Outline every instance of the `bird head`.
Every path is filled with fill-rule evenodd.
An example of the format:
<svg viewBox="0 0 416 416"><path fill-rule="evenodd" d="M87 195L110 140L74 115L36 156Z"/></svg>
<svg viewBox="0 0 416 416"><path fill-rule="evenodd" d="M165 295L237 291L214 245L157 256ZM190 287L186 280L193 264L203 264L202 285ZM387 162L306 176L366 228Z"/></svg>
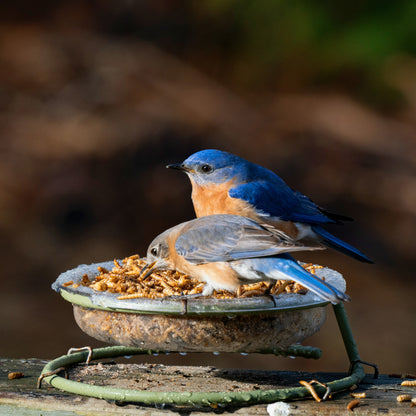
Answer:
<svg viewBox="0 0 416 416"><path fill-rule="evenodd" d="M226 182L232 179L237 181L244 180L252 164L249 162L235 155L219 150L208 149L197 152L186 159L183 163L167 165L167 168L176 169L183 171L193 180L200 185L205 185L215 183L221 183Z"/></svg>
<svg viewBox="0 0 416 416"><path fill-rule="evenodd" d="M150 244L147 251L146 262L146 266L141 270L140 276L142 280L149 276L153 271L160 270L165 270L173 267L172 266L169 260L169 249L168 242L167 238L171 230L168 230L156 237Z"/></svg>

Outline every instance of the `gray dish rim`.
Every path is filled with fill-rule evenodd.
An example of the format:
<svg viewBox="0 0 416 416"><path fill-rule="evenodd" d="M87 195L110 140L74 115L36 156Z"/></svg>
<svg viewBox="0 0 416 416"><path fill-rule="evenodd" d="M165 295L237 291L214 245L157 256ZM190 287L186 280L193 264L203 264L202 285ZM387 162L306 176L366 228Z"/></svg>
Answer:
<svg viewBox="0 0 416 416"><path fill-rule="evenodd" d="M113 312L136 314L175 315L219 315L232 316L244 314L273 313L301 310L326 306L331 302L318 298L315 294L310 296L298 294L283 294L276 296L258 296L246 298L224 299L218 299L209 297L183 300L178 299L160 298L155 299L143 298L125 299L121 300L116 298L121 295L104 292L99 292L84 286L75 288L63 284L69 281L79 283L85 273L92 277L98 275L98 267L111 268L114 263L110 261L87 265L82 265L61 274L52 285L53 289L59 293L65 300L75 305L87 308Z"/></svg>

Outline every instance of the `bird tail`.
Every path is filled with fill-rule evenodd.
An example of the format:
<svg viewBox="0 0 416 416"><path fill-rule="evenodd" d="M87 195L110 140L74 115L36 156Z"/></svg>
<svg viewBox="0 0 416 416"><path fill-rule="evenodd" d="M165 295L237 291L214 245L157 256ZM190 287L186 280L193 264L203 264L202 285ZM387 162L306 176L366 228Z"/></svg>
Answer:
<svg viewBox="0 0 416 416"><path fill-rule="evenodd" d="M360 251L349 244L339 239L327 231L319 225L313 225L312 230L321 237L323 243L327 246L331 248L335 249L356 259L363 262L370 263L374 262L370 259Z"/></svg>
<svg viewBox="0 0 416 416"><path fill-rule="evenodd" d="M297 282L306 288L315 293L319 296L333 303L338 303L341 301L350 301L350 297L346 294L318 277L308 272L301 266L295 261L291 262L289 267L284 267L284 273L287 277Z"/></svg>

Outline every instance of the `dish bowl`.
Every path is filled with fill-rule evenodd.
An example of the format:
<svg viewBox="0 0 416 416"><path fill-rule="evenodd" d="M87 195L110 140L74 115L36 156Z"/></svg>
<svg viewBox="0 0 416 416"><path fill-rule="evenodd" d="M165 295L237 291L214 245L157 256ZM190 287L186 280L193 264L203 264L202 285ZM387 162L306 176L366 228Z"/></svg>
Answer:
<svg viewBox="0 0 416 416"><path fill-rule="evenodd" d="M87 265L81 265L60 275L52 286L62 297L73 305L75 319L80 328L89 335L99 340L110 344L159 351L194 352L257 352L276 349L283 350L295 343L299 343L320 330L325 321L327 302L310 291L305 294L285 293L275 296L255 296L246 298L218 299L209 297L193 298L185 300L165 298L152 298L118 299L120 294L96 291L81 284L84 274L93 279L98 273L98 267L111 269L113 262L104 262ZM316 269L316 275L342 291L346 291L345 282L341 274L328 268Z"/></svg>

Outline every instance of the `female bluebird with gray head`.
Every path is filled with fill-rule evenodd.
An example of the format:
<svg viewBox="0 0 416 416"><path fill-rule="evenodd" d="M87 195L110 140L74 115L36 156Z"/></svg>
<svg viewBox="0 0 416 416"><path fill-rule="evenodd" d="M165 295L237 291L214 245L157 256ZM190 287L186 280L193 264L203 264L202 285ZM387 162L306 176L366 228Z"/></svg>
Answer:
<svg viewBox="0 0 416 416"><path fill-rule="evenodd" d="M243 282L284 280L294 280L324 299L334 303L349 300L347 295L321 279L309 273L288 254L279 253L314 248L305 246L272 227L260 224L248 218L232 215L212 215L195 219L178 225L167 230L154 239L149 246L146 259L147 263L141 274L143 279L155 270L174 269L194 277L206 283L201 296L211 295L214 289L222 289L235 292Z"/></svg>
<svg viewBox="0 0 416 416"><path fill-rule="evenodd" d="M324 229L322 225L346 221L350 218L328 212L315 204L306 196L297 191L292 190L278 175L263 167L247 161L235 155L220 150L203 150L192 155L180 164L171 164L166 167L182 170L187 173L192 185L192 200L197 217L218 214L230 214L244 216L273 226L288 235L295 240L304 242L309 246L330 247L364 262L373 263L370 259L360 251L352 246L336 237Z"/></svg>

